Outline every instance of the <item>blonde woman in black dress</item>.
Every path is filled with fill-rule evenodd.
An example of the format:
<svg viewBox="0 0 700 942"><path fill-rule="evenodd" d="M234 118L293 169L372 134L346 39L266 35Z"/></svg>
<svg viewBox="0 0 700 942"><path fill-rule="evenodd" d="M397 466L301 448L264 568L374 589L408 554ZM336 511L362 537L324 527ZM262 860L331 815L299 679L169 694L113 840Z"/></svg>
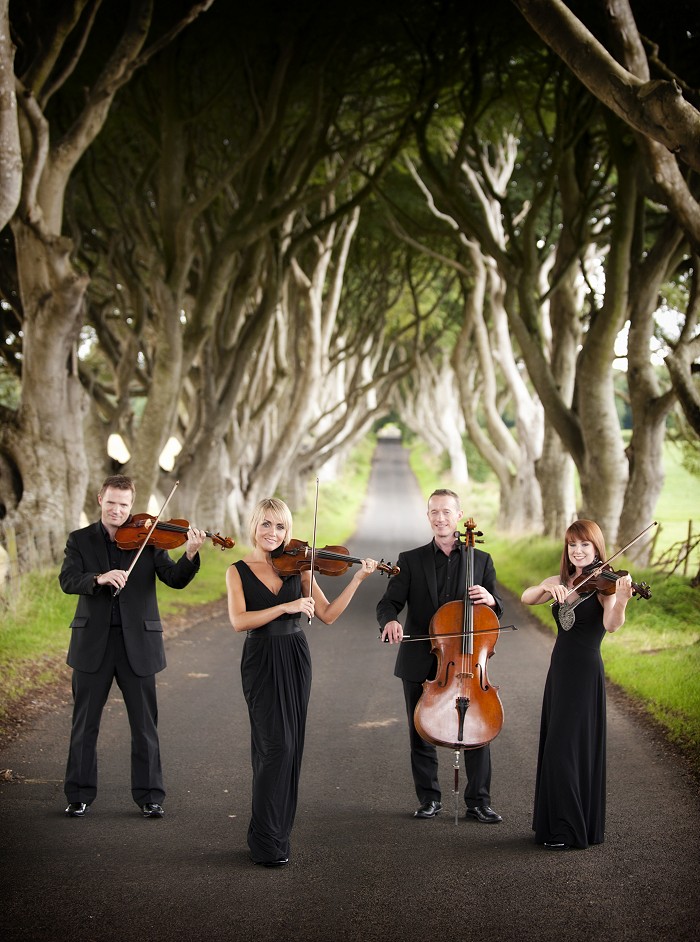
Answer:
<svg viewBox="0 0 700 942"><path fill-rule="evenodd" d="M573 523L566 531L559 573L524 591L520 600L531 605L555 601L552 609L558 631L545 686L542 711L533 821L536 842L549 850L567 850L602 843L604 839L606 790L606 709L605 680L600 648L604 635L617 631L624 623L626 607L632 594L631 576L625 575L616 580L614 594L603 595L594 590L572 609L570 591L574 581L593 562L606 559L605 541L599 526L593 521L582 519Z"/></svg>
<svg viewBox="0 0 700 942"><path fill-rule="evenodd" d="M377 567L375 560L364 559L360 568L334 601L330 603L314 578L312 593L310 572L281 577L273 567L271 553L291 539L292 517L286 503L274 498L259 501L252 515L249 530L252 553L227 569L228 611L232 626L238 632L247 631L241 662L242 685L250 716L253 777L252 814L248 832L248 844L254 863L272 867L286 865L290 854L290 837L296 810L312 671L308 644L300 623L314 617L326 624L332 624L346 608L359 586Z"/></svg>

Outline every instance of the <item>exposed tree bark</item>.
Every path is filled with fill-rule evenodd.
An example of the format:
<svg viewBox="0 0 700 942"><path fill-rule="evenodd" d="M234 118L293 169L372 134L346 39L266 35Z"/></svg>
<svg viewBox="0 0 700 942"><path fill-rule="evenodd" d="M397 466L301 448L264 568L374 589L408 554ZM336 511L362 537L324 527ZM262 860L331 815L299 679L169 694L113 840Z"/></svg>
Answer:
<svg viewBox="0 0 700 942"><path fill-rule="evenodd" d="M22 163L16 98L15 94L14 61L15 50L10 36L9 13L9 0L0 0L0 231L4 228L12 217L19 203L22 179Z"/></svg>
<svg viewBox="0 0 700 942"><path fill-rule="evenodd" d="M691 428L700 436L700 370L697 365L700 358L700 333L698 329L700 322L700 254L693 256L692 278L689 302L680 337L671 352L666 356L665 361L676 395Z"/></svg>
<svg viewBox="0 0 700 942"><path fill-rule="evenodd" d="M633 290L630 300L630 324L627 355L627 376L632 418L632 436L627 450L629 474L617 545L626 545L653 520L654 512L663 484L663 448L666 432L666 420L675 400L674 389L662 390L656 367L651 361L650 350L655 324L654 317L661 286L676 269L685 243L677 221L670 217L641 262L637 262L635 275L632 280ZM631 558L643 564L648 564L651 544L650 539L635 544L628 553Z"/></svg>
<svg viewBox="0 0 700 942"><path fill-rule="evenodd" d="M578 359L575 401L581 424L585 453L583 465L579 467L583 505L581 515L597 521L611 546L615 544L629 473L616 406L613 367L615 341L624 324L628 313L632 246L635 233L635 214L637 199L635 153L620 147L617 164L618 179L615 194L615 209L605 268L605 293L600 310L594 312Z"/></svg>
<svg viewBox="0 0 700 942"><path fill-rule="evenodd" d="M584 300L583 282L577 263L581 247L581 229L587 226L587 198L581 187L573 149L567 148L562 154L558 169L558 181L562 220L561 231L553 254L551 272L543 266L538 293L549 301L543 306L545 344L550 346L549 358L552 372L563 402L571 406L575 384L577 351L581 343L582 325L580 314ZM536 463L536 471L543 498L543 533L555 539L560 539L562 534L575 517L574 464L551 422L545 422L544 439L541 455Z"/></svg>

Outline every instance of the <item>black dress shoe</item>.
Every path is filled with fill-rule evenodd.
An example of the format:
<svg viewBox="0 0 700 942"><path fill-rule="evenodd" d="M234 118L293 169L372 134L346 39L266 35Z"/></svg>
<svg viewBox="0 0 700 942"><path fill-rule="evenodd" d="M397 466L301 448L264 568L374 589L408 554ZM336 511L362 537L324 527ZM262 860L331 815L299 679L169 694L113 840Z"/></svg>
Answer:
<svg viewBox="0 0 700 942"><path fill-rule="evenodd" d="M154 803L146 803L140 806L144 817L151 818L162 818L164 815L164 810L161 805Z"/></svg>
<svg viewBox="0 0 700 942"><path fill-rule="evenodd" d="M414 814L415 818L427 819L435 817L442 809L442 805L440 801L432 800L430 801L424 802Z"/></svg>
<svg viewBox="0 0 700 942"><path fill-rule="evenodd" d="M465 809L467 816L475 819L481 823L494 824L502 821L502 817L492 810L488 805Z"/></svg>
<svg viewBox="0 0 700 942"><path fill-rule="evenodd" d="M89 809L89 806L83 802L71 802L65 810L66 816L73 817L81 817L85 816Z"/></svg>
<svg viewBox="0 0 700 942"><path fill-rule="evenodd" d="M261 864L266 867L270 868L281 867L287 865L289 861L288 857L287 857L269 861L256 861L256 863Z"/></svg>
<svg viewBox="0 0 700 942"><path fill-rule="evenodd" d="M544 842L544 848L550 851L563 851L570 850L571 846L563 842Z"/></svg>

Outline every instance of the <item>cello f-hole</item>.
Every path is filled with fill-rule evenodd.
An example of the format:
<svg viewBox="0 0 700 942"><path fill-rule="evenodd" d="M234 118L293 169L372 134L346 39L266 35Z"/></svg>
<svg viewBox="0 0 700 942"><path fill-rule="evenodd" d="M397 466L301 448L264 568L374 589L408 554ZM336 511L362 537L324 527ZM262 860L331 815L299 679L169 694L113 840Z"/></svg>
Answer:
<svg viewBox="0 0 700 942"><path fill-rule="evenodd" d="M450 660L447 664L444 673L444 678L437 681L437 687L447 687L450 682L450 667L454 668L456 666L454 661Z"/></svg>

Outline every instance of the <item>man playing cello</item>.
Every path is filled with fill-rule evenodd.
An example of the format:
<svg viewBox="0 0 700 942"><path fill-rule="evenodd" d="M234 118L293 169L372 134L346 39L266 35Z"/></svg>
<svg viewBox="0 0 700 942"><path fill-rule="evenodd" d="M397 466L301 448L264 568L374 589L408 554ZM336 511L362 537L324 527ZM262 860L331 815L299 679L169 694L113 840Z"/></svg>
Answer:
<svg viewBox="0 0 700 942"><path fill-rule="evenodd" d="M400 644L393 674L402 680L409 727L411 766L416 792L420 805L413 817L424 819L432 818L442 810L436 747L419 736L414 725L414 711L423 691L423 683L436 677L436 657L432 654L428 631L432 617L441 606L462 597L465 588L459 584L461 552L454 533L463 514L458 495L449 489L437 489L429 498L427 515L434 537L428 544L400 554L397 564L400 572L391 578L384 595L377 606L377 618L382 631L382 640L399 644L405 634L397 617L407 605L406 634L423 637L427 640ZM464 796L467 817L483 823L499 823L502 819L490 806L491 761L489 744L464 751L467 780ZM500 619L503 604L496 593L496 572L491 556L483 551L474 550L474 583L468 591L472 603L488 605Z"/></svg>

